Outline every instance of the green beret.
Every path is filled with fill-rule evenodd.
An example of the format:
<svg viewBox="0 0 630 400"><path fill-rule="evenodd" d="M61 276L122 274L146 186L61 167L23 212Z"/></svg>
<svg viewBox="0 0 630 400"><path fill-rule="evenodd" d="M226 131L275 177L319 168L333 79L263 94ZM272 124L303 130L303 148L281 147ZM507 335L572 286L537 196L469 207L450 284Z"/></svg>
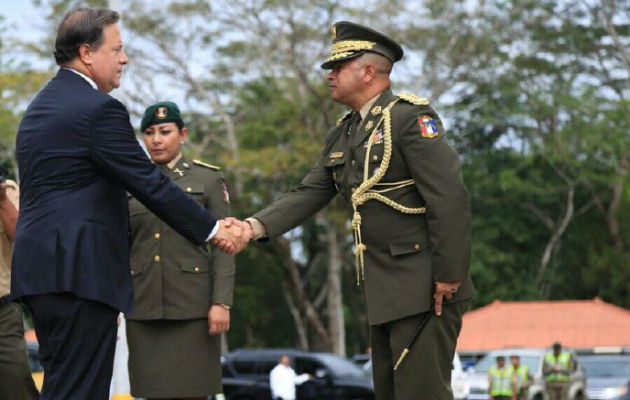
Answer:
<svg viewBox="0 0 630 400"><path fill-rule="evenodd" d="M371 52L379 54L387 58L393 63L400 60L404 53L402 47L397 43L388 37L374 30L364 26L350 22L344 21L335 23L331 26L331 30L333 42L331 51L325 61L320 67L324 69L331 69L336 63L357 57L367 52Z"/></svg>
<svg viewBox="0 0 630 400"><path fill-rule="evenodd" d="M164 102L159 102L147 108L141 122L140 131L143 132L149 126L169 122L176 122L180 127L184 125L178 106L174 103L169 101L162 101Z"/></svg>

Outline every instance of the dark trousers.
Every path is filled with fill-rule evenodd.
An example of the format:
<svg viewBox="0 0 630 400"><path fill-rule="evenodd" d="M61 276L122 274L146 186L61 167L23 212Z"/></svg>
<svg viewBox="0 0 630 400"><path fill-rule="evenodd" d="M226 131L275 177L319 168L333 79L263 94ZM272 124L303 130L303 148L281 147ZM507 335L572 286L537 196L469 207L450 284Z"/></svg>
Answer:
<svg viewBox="0 0 630 400"><path fill-rule="evenodd" d="M28 297L26 301L31 308L39 344L40 360L44 369L44 378L41 396L41 400L109 400L109 390L112 375L117 326L117 310L103 303L78 298L70 294L47 294Z"/></svg>
<svg viewBox="0 0 630 400"><path fill-rule="evenodd" d="M28 362L23 327L23 321L21 311L18 305L12 302L7 302L0 305L0 399L23 400L34 400L39 398L39 393L36 388L32 378Z"/></svg>
<svg viewBox="0 0 630 400"><path fill-rule="evenodd" d="M374 386L376 400L415 400L420 399L443 400L453 400L453 395L450 384L452 364L458 335L461 328L462 314L468 308L469 300L445 305L441 317L432 315L406 357L396 371L392 370L395 364L418 324L424 314L416 315L378 325L370 326L371 336Z"/></svg>

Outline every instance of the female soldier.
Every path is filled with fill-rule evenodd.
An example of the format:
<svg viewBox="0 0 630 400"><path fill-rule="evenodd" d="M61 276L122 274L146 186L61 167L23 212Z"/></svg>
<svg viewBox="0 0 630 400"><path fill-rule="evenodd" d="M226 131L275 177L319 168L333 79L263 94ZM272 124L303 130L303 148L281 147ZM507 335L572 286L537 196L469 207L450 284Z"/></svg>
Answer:
<svg viewBox="0 0 630 400"><path fill-rule="evenodd" d="M229 326L235 268L234 257L220 251L209 251L208 247L196 247L145 208L137 199L131 198L129 202L131 225L131 274L134 282L135 310L127 316L127 335L129 350L129 372L132 396L145 398L205 399L212 394L221 399L220 333L227 331ZM160 102L147 108L141 123L142 137L152 161L161 166L162 172L191 195L194 199L221 218L230 215L229 197L224 177L217 167L196 160L190 161L181 155L181 146L187 135L178 106L171 102Z"/></svg>

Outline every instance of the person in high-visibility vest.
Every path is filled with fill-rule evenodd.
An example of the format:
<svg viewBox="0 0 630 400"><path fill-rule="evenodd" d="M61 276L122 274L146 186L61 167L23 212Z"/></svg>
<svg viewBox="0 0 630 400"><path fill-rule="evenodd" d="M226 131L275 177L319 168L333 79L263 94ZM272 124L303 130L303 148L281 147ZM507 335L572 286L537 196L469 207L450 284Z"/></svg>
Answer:
<svg viewBox="0 0 630 400"><path fill-rule="evenodd" d="M563 351L560 342L553 343L552 350L548 351L544 357L543 372L545 379L545 389L548 400L568 400L568 392L570 380L570 373L573 369L573 362L571 355L568 351Z"/></svg>
<svg viewBox="0 0 630 400"><path fill-rule="evenodd" d="M488 371L488 391L490 396L490 400L516 400L515 388L512 377L513 373L512 366L506 366L504 356L497 356L496 359L497 364L490 367Z"/></svg>
<svg viewBox="0 0 630 400"><path fill-rule="evenodd" d="M510 358L512 366L513 371L512 378L512 382L515 388L516 398L518 400L528 400L528 390L533 378L530 372L529 367L525 364L520 364L520 357L517 355L511 355Z"/></svg>

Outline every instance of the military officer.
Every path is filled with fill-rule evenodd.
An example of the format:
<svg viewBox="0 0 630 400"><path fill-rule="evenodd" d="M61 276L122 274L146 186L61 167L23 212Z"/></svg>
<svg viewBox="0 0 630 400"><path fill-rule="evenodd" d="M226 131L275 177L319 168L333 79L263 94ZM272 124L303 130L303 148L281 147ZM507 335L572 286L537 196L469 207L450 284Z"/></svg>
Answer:
<svg viewBox="0 0 630 400"><path fill-rule="evenodd" d="M149 398L194 398L205 399L212 394L221 399L220 333L228 331L235 270L234 257L219 251L211 251L206 247L196 247L153 214L136 199L132 197L129 202L131 225L131 274L133 278L136 309L127 316L127 334L129 349L129 371L132 394L136 397ZM171 102L161 102L148 107L141 122L142 139L153 162L159 164L164 174L187 192L199 203L223 218L230 214L229 196L224 176L218 167L196 160L189 160L181 154L181 147L188 134L177 105Z"/></svg>
<svg viewBox="0 0 630 400"><path fill-rule="evenodd" d="M403 48L385 35L363 26L345 21L332 25L333 49L321 68L330 69L328 78L332 99L353 109L328 132L323 150L315 166L298 185L271 205L247 220L251 228L250 234L254 239L274 238L298 225L328 203L338 193L345 199L350 209L355 240L356 282L364 288L370 325L375 393L378 400L453 399L450 384L451 365L464 311L474 290L470 278L470 208L467 192L463 183L457 154L447 142L442 122L427 100L411 94L394 95L390 89L389 75L394 63L403 57ZM436 316L429 318L421 333L402 361L398 362L420 321L428 314L434 302Z"/></svg>

